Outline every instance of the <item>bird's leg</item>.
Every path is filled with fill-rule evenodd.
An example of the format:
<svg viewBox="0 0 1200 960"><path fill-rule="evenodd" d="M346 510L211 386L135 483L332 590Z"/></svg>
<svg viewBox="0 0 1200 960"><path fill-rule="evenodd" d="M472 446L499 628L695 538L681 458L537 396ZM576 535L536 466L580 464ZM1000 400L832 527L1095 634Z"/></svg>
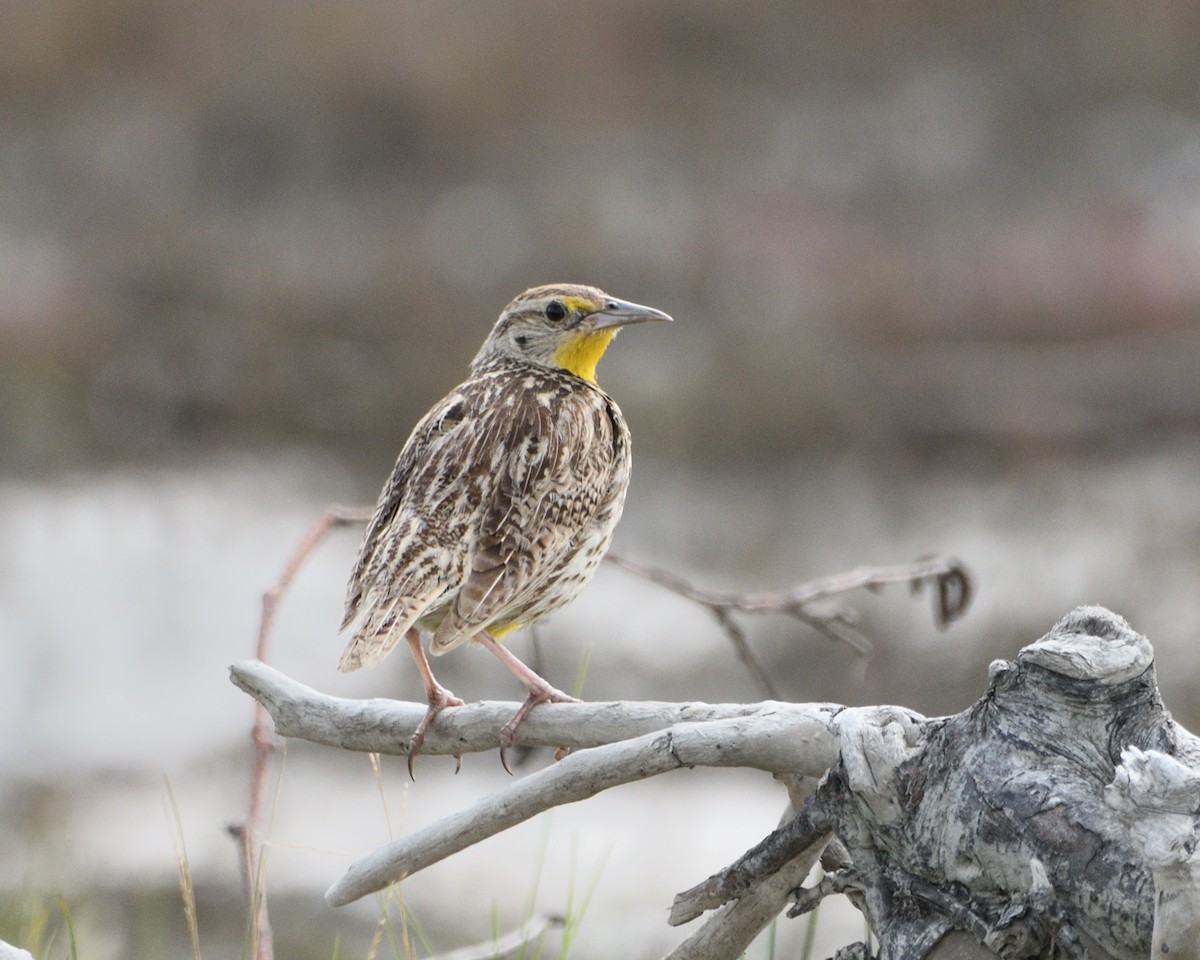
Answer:
<svg viewBox="0 0 1200 960"><path fill-rule="evenodd" d="M528 696L517 712L502 728L499 735L501 762L507 772L512 772L507 761L507 751L514 744L516 730L536 705L549 702L579 702L577 699L557 689L524 663L514 654L494 639L488 631L482 631L474 638L502 662L522 683L528 691Z"/></svg>
<svg viewBox="0 0 1200 960"><path fill-rule="evenodd" d="M464 705L464 701L456 696L435 679L422 646L419 631L414 627L407 631L405 638L408 643L424 684L428 708L425 715L410 738L407 749L407 762L410 778L415 779L413 768L415 757L419 754L427 731L434 718L446 707ZM456 758L461 767L461 754Z"/></svg>

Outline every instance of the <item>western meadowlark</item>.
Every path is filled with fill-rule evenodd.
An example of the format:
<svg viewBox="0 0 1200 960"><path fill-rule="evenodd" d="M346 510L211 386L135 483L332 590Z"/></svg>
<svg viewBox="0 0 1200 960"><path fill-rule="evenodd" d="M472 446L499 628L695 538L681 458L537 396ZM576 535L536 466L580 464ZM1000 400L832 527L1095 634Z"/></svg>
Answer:
<svg viewBox="0 0 1200 960"><path fill-rule="evenodd" d="M464 703L435 680L421 645L420 631L433 631L429 649L436 657L474 639L503 662L529 690L525 702L500 733L503 766L518 727L536 704L574 700L551 685L498 642L506 634L571 602L589 581L607 549L623 507L630 474L630 434L618 405L595 382L595 365L621 327L638 322L672 319L660 311L614 298L591 286L556 284L528 289L504 309L471 365L469 378L436 404L414 428L385 484L350 578L343 628L353 635L339 663L342 671L375 665L404 637L420 671L429 707L408 745L409 772L434 716L445 707Z"/></svg>

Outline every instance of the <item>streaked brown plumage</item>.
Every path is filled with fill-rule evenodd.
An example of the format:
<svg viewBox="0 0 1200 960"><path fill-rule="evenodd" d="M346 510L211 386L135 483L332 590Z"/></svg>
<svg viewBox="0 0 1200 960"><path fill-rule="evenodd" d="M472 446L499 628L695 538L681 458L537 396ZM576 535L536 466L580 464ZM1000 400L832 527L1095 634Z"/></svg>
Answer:
<svg viewBox="0 0 1200 960"><path fill-rule="evenodd" d="M630 434L617 404L593 381L596 363L619 328L634 322L671 319L659 311L615 299L591 286L556 284L526 290L503 311L472 364L470 376L429 411L410 435L383 490L350 579L343 628L352 634L339 666L343 671L376 664L403 638L408 642L425 684L429 710L409 744L409 770L430 722L443 707L463 703L434 679L421 647L420 631L433 631L430 652L438 656L474 639L498 656L525 684L530 696L501 733L502 762L519 724L537 703L572 699L549 684L496 642L500 637L569 603L586 585L606 551L623 506L630 470Z"/></svg>

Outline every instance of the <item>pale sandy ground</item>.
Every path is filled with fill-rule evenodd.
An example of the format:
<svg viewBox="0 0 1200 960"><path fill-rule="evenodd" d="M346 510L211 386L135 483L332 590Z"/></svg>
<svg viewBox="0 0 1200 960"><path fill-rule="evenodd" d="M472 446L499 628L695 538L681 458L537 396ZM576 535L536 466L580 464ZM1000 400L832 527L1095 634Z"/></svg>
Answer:
<svg viewBox="0 0 1200 960"><path fill-rule="evenodd" d="M202 891L201 936L213 957L226 954L221 936L240 934L233 895L237 862L222 825L241 816L245 800L250 702L227 681L227 664L251 655L259 595L319 508L357 488L339 469L299 454L256 463L231 457L180 467L0 485L0 649L0 881L5 889L60 892L75 903L89 958L135 958L129 908L107 909L135 892L176 883L164 775L173 784L192 870ZM903 703L928 713L957 711L979 695L990 659L1013 654L1075 604L1100 601L1125 615L1154 642L1168 707L1194 728L1200 705L1194 693L1200 554L1200 448L1180 445L1110 459L1024 461L1018 470L992 464L899 464L823 458L767 473L687 476L641 463L618 542L632 556L669 565L711 585L774 587L862 562L894 562L936 550L961 555L978 577L979 595L965 622L940 635L930 626L926 602L895 590L862 601L879 652L866 663L802 629L772 620L750 625L752 637L789 699ZM684 771L597 797L510 832L406 882L405 898L440 949L470 942L519 923L532 896L539 911L560 912L596 884L572 957L655 957L684 935L664 924L670 897L726 864L773 827L783 808L783 790L762 774ZM289 947L288 956L333 956L333 935L343 937L343 956L363 956L380 910L375 902L335 912L319 896L351 860L401 830L423 825L508 782L494 755L471 756L456 778L447 759L424 758L411 785L399 759L387 758L378 783L366 758L298 744L289 747L275 805L268 878L281 937L300 932L312 953ZM760 697L705 614L607 567L584 597L541 631L547 673L567 685L586 649L591 657L585 694L592 698L754 700ZM396 656L374 674L338 675L335 629L356 534L342 531L313 557L282 611L272 662L305 683L339 695L419 696L408 659ZM467 698L514 697L513 683L487 658L472 650L434 664L447 683ZM819 918L818 957L857 937L862 926L846 904L832 905ZM780 921L779 948L794 949L804 934L803 921ZM178 914L167 916L162 937L184 950Z"/></svg>

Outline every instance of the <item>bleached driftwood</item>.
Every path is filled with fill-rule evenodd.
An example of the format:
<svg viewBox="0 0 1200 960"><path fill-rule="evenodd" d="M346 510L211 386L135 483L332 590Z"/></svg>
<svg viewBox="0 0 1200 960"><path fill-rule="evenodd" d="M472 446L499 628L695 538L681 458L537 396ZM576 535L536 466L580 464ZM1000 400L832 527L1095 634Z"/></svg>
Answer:
<svg viewBox="0 0 1200 960"><path fill-rule="evenodd" d="M842 758L795 821L762 843L778 860L830 829L846 844L853 864L828 879L824 889L801 895L801 910L833 890L852 892L881 942L880 957L1088 957L1092 960L1142 960L1150 955L1154 900L1152 877L1136 840L1103 801L1125 746L1160 750L1194 772L1200 769L1197 740L1172 721L1159 700L1149 644L1116 616L1099 608L1080 608L1010 662L993 663L988 693L963 714L894 731L856 724L844 730ZM684 920L756 881L754 858L746 858L677 899L673 915Z"/></svg>
<svg viewBox="0 0 1200 960"><path fill-rule="evenodd" d="M736 762L714 764L749 766L764 770L786 772L795 769L797 742L814 755L809 767L820 775L835 758L836 745L827 728L827 716L844 708L835 705L770 702L752 704L621 702L550 703L538 706L520 726L516 743L527 746L587 748L613 743L668 729L679 724L705 724L720 721L733 726L727 742L741 751ZM412 731L423 717L428 705L382 699L354 700L323 695L259 661L242 661L231 666L231 681L268 708L279 735L357 751L403 755ZM423 755L455 755L499 749L498 732L518 705L510 702L483 701L444 711L430 727L421 751Z"/></svg>
<svg viewBox="0 0 1200 960"><path fill-rule="evenodd" d="M708 922L672 954L673 959L733 957L794 897L793 914L810 908L828 893L846 892L867 918L884 960L1069 957L1097 960L1143 960L1155 944L1194 944L1197 897L1192 875L1197 803L1192 789L1200 776L1200 742L1170 720L1157 693L1150 644L1103 608L1079 608L1012 660L993 663L988 690L975 705L954 717L928 719L899 707L842 708L833 705L551 704L536 709L518 733L521 744L572 747L580 750L462 811L360 858L326 895L336 905L361 897L552 806L582 799L606 788L685 766L747 766L771 772L786 783L797 814L737 862L676 899L670 921L681 924L713 910ZM340 700L316 693L253 661L233 667L234 680L268 708L281 734L352 749L400 754L425 705ZM482 703L444 712L430 730L423 752L453 754L494 748L513 704ZM1173 778L1157 776L1131 751L1120 776L1117 768L1126 747L1171 760ZM827 875L811 890L796 888L823 848ZM1125 825L1168 819L1171 839L1159 842L1153 829ZM1155 933L1155 880L1159 880L1159 933ZM848 955L871 956L864 944Z"/></svg>
<svg viewBox="0 0 1200 960"><path fill-rule="evenodd" d="M1152 957L1173 960L1200 960L1200 856L1197 852L1197 829L1200 819L1200 771L1156 750L1144 751L1133 745L1124 749L1116 777L1105 798L1130 830L1153 875L1156 894Z"/></svg>

